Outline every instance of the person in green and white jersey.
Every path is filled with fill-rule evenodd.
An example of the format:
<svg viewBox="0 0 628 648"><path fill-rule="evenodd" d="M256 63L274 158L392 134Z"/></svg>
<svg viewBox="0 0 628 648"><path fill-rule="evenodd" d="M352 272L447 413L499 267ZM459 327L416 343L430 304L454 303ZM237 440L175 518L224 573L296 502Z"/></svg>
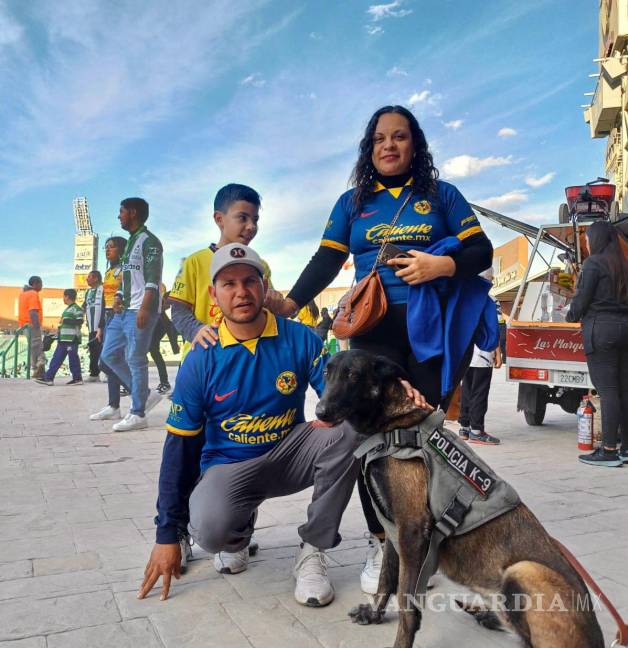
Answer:
<svg viewBox="0 0 628 648"><path fill-rule="evenodd" d="M63 296L63 300L66 307L62 314L58 331L57 345L49 366L43 377L34 379L37 383L52 386L57 372L67 356L72 377L70 381L65 384L72 386L83 384L80 362L78 355L78 347L81 341L81 327L83 323L84 314L82 309L76 303L77 292L73 289L66 289Z"/></svg>
<svg viewBox="0 0 628 648"><path fill-rule="evenodd" d="M158 238L147 229L145 224L149 214L149 204L141 198L127 198L120 203L119 218L121 227L130 234L123 254L120 260L122 279L120 289L114 300L114 315L108 327L101 359L117 376L122 384L130 385L132 403L127 417L112 426L114 431L125 431L147 427L146 413L161 400L161 396L148 388L148 365L147 356L154 328L160 312L161 300L159 290L161 280L163 260L163 248Z"/></svg>

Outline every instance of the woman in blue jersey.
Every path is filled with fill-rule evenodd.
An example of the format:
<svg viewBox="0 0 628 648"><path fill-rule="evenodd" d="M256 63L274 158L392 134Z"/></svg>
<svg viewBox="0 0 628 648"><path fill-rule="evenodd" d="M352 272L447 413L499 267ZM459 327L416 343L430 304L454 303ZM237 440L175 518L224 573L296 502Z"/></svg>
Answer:
<svg viewBox="0 0 628 648"><path fill-rule="evenodd" d="M408 372L413 387L419 390L432 405L446 407L448 399L441 396L441 360L437 357L422 363L416 360L411 348L406 321L409 285L417 285L441 277L473 277L492 265L492 247L471 208L456 187L439 179L423 132L413 114L402 106L387 106L376 111L369 121L359 147L359 156L351 177L353 188L341 195L333 209L323 234L320 246L289 293L279 312L290 317L329 285L351 253L354 257L357 281L370 272L384 237L410 255L378 266L389 304L385 317L373 330L350 341L350 346L390 357ZM376 517L364 484L360 478L358 484L362 505L372 539L372 548L361 578L362 590L375 594L382 556L381 545L375 538L383 539L383 530ZM453 254L438 256L424 251L447 237L457 237L461 248ZM409 194L410 198L393 228L390 223ZM464 360L458 371L460 377L466 368ZM468 366L471 353L465 359Z"/></svg>

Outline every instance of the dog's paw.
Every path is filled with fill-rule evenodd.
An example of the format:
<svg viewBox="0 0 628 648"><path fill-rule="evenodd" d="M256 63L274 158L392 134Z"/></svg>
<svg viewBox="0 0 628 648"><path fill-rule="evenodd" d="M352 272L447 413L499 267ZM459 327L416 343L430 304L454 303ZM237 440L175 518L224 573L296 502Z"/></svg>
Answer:
<svg viewBox="0 0 628 648"><path fill-rule="evenodd" d="M484 607L473 605L468 605L458 600L455 600L456 604L464 611L473 617L480 626L490 630L498 630L503 631L504 629L503 625L496 613Z"/></svg>
<svg viewBox="0 0 628 648"><path fill-rule="evenodd" d="M384 614L374 609L371 604L361 604L351 609L348 614L354 623L361 625L378 624L382 622Z"/></svg>

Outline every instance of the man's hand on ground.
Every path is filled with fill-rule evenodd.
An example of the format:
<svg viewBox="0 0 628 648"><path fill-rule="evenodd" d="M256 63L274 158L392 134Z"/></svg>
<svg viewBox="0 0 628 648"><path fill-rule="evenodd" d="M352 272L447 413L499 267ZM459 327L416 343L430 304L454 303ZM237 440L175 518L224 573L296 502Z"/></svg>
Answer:
<svg viewBox="0 0 628 648"><path fill-rule="evenodd" d="M152 589L160 576L163 578L162 590L160 600L166 600L168 597L172 574L178 579L180 578L181 552L180 546L177 542L173 544L155 544L144 573L144 579L137 596L140 599L144 599Z"/></svg>
<svg viewBox="0 0 628 648"><path fill-rule="evenodd" d="M409 382L405 380L400 378L399 380L401 384L404 388L409 399L413 401L416 406L422 409L431 410L435 409L426 400L424 396L417 390L412 387Z"/></svg>
<svg viewBox="0 0 628 648"><path fill-rule="evenodd" d="M192 341L191 346L193 350L198 343L203 349L207 349L209 345L214 346L218 340L218 334L216 329L208 325L205 325L198 330Z"/></svg>

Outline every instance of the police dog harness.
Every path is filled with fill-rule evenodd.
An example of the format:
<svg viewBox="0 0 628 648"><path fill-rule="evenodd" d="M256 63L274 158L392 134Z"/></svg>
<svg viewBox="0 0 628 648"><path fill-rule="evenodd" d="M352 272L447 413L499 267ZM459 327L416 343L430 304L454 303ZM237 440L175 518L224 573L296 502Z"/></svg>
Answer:
<svg viewBox="0 0 628 648"><path fill-rule="evenodd" d="M515 508L521 502L514 488L496 475L486 463L451 431L443 426L445 415L441 410L433 413L416 426L370 435L355 451L355 456L362 459L362 469L372 502L378 518L384 528L387 537L399 554L399 539L396 524L382 512L373 493L368 474L370 462L387 457L404 460L418 458L422 459L428 471L428 506L435 520L430 538L428 551L421 568L415 590L416 598L425 596L428 580L438 569L438 552L441 542L448 537L466 533Z"/></svg>

